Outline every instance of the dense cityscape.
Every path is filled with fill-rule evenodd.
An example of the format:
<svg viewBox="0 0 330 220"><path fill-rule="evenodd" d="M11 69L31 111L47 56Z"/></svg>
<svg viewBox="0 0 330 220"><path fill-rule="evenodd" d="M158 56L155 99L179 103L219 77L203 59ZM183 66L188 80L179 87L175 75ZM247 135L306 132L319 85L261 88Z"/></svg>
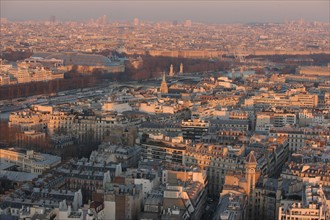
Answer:
<svg viewBox="0 0 330 220"><path fill-rule="evenodd" d="M300 20L286 20L280 23L208 24L191 20L155 22L135 18L130 21L114 21L105 15L94 19L83 21L60 21L53 15L47 20L12 21L1 17L0 39L0 219L11 220L44 219L71 220L155 219L270 220L330 220L330 23Z"/></svg>

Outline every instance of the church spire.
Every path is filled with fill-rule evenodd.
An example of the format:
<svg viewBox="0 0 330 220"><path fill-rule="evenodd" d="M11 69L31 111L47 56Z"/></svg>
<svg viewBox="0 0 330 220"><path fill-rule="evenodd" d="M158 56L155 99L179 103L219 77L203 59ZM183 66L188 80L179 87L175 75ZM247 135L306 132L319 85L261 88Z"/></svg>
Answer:
<svg viewBox="0 0 330 220"><path fill-rule="evenodd" d="M247 194L250 195L253 191L255 187L256 183L256 171L257 161L254 154L254 151L251 151L248 155L246 159L246 165L245 163L246 173L246 177L248 185L247 186Z"/></svg>
<svg viewBox="0 0 330 220"><path fill-rule="evenodd" d="M172 77L174 76L173 64L171 64L170 67L169 76Z"/></svg>
<svg viewBox="0 0 330 220"><path fill-rule="evenodd" d="M162 81L165 82L166 82L166 75L164 71L163 74Z"/></svg>
<svg viewBox="0 0 330 220"><path fill-rule="evenodd" d="M168 92L168 87L166 81L166 76L164 72L163 75L163 79L160 86L160 93L165 94L169 93Z"/></svg>

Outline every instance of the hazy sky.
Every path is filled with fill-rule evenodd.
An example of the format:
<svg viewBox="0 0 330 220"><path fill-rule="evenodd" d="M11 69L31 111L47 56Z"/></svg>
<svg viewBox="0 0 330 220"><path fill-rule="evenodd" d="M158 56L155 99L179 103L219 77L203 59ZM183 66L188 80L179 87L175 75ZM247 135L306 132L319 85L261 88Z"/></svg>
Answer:
<svg viewBox="0 0 330 220"><path fill-rule="evenodd" d="M181 21L187 19L199 22L226 23L265 22L283 22L285 19L290 20L297 20L302 18L308 21L329 21L329 10L330 6L328 0L321 1L315 0L292 1L280 0L274 1L266 0L250 1L246 0L240 1L235 0L227 1L217 0L219 1L178 1L174 0L170 1L159 1L155 0L143 1L124 1L126 0L116 1L111 0L95 1L86 0L78 1L72 1L68 0L64 1L52 1L44 0L34 1L0 0L1 8L1 16L13 20L48 20L52 14L59 20L63 21L70 20L80 21L107 15L110 21L119 20L131 20L136 17L141 20L160 21L176 20Z"/></svg>

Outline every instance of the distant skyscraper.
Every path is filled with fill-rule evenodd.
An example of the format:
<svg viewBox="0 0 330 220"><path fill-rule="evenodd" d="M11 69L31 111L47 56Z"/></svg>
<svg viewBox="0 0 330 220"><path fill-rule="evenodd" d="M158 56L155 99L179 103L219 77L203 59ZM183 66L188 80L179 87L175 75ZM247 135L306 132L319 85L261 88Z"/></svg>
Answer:
<svg viewBox="0 0 330 220"><path fill-rule="evenodd" d="M183 64L181 62L180 67L180 74L183 74Z"/></svg>
<svg viewBox="0 0 330 220"><path fill-rule="evenodd" d="M55 23L56 21L56 16L50 16L50 21L49 19L50 23Z"/></svg>
<svg viewBox="0 0 330 220"><path fill-rule="evenodd" d="M190 20L185 20L184 25L186 27L191 27L192 25L192 21Z"/></svg>
<svg viewBox="0 0 330 220"><path fill-rule="evenodd" d="M108 17L105 15L104 15L100 17L96 20L96 23L99 25L104 25L108 23Z"/></svg>
<svg viewBox="0 0 330 220"><path fill-rule="evenodd" d="M138 26L140 22L138 18L134 18L133 23L135 26Z"/></svg>
<svg viewBox="0 0 330 220"><path fill-rule="evenodd" d="M174 76L173 65L173 64L170 65L169 76L172 77Z"/></svg>

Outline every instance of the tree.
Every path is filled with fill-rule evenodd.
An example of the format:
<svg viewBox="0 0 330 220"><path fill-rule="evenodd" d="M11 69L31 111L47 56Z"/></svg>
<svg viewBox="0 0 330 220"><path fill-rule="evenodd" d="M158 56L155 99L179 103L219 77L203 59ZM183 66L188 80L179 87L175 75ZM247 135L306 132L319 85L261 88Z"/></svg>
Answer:
<svg viewBox="0 0 330 220"><path fill-rule="evenodd" d="M5 176L3 177L1 177L0 180L0 194L3 194L7 191L11 189L14 189L14 182L10 180Z"/></svg>

